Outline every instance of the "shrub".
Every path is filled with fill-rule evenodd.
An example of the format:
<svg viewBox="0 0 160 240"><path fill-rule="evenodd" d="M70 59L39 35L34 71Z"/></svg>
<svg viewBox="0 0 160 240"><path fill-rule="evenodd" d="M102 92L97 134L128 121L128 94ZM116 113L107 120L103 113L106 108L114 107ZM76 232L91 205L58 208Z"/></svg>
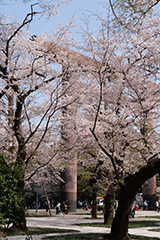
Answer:
<svg viewBox="0 0 160 240"><path fill-rule="evenodd" d="M0 225L1 229L9 227L10 224L16 225L16 223L20 217L21 213L21 203L23 200L19 193L18 192L17 187L17 183L14 172L14 168L12 164L7 164L7 161L4 155L0 154L0 202Z"/></svg>

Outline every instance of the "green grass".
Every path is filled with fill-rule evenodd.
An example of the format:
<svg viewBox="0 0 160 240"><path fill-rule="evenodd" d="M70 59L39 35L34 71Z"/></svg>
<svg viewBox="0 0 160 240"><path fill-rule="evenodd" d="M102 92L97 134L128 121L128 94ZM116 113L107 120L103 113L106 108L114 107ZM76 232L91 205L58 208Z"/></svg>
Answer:
<svg viewBox="0 0 160 240"><path fill-rule="evenodd" d="M156 237L152 237L140 236L131 235L130 237L133 239L138 240L158 240L160 239Z"/></svg>
<svg viewBox="0 0 160 240"><path fill-rule="evenodd" d="M5 234L8 236L28 235L35 235L48 234L52 233L63 234L65 233L65 235L52 236L44 237L43 240L81 240L92 240L96 238L104 236L104 234L83 234L79 233L79 231L69 230L64 229L44 228L35 227L31 227L26 231L16 231ZM129 237L133 240L159 240L159 238L153 238L142 236L131 236ZM154 231L160 231L160 227L159 229L153 230ZM72 234L67 234L67 233L71 233ZM77 231L78 233L77 235Z"/></svg>
<svg viewBox="0 0 160 240"><path fill-rule="evenodd" d="M6 232L5 235L10 236L26 235L28 234L29 235L38 235L42 234L57 233L65 233L74 232L78 232L80 231L73 230L63 229L51 228L47 228L33 227L29 227L28 230L24 231L17 231L10 229L10 231Z"/></svg>
<svg viewBox="0 0 160 240"><path fill-rule="evenodd" d="M74 225L82 226L95 227L104 227L109 228L112 226L110 225L105 225L102 223L82 223L80 224L76 224Z"/></svg>
<svg viewBox="0 0 160 240"><path fill-rule="evenodd" d="M160 219L160 216L143 216L146 218L153 218ZM140 217L139 216L139 218L140 218Z"/></svg>
<svg viewBox="0 0 160 240"><path fill-rule="evenodd" d="M26 212L26 217L54 217L57 215L53 214L54 215L50 216L49 213L43 214L45 213L41 213L41 212L37 214L35 213ZM84 215L91 216L91 212L89 211L85 211L87 212L74 212L73 214L78 216L79 215ZM97 216L103 216L104 215L103 212L99 212L98 211ZM72 213L69 214L72 215Z"/></svg>
<svg viewBox="0 0 160 240"><path fill-rule="evenodd" d="M131 228L136 228L147 227L151 227L156 226L157 228L157 221L132 221L134 222L130 221L128 227Z"/></svg>
<svg viewBox="0 0 160 240"><path fill-rule="evenodd" d="M45 214L38 214L30 213L26 213L25 216L28 217L55 217L55 215L49 216L51 215Z"/></svg>
<svg viewBox="0 0 160 240"><path fill-rule="evenodd" d="M90 215L91 217L91 212L75 212L74 215ZM104 216L104 213L102 212L97 212L97 216Z"/></svg>
<svg viewBox="0 0 160 240"><path fill-rule="evenodd" d="M99 237L103 237L105 235L103 234L75 234L77 235L72 234L72 235L55 236L44 237L43 240L92 240ZM133 240L159 240L159 238L148 237L142 236L135 236L131 235L130 238ZM105 236L107 236L106 234Z"/></svg>
<svg viewBox="0 0 160 240"><path fill-rule="evenodd" d="M51 239L56 240L90 240L94 238L103 236L105 234L101 235L103 234L75 234L77 235L72 234L74 235L70 235L56 236L52 236L41 238L44 240L53 240Z"/></svg>
<svg viewBox="0 0 160 240"><path fill-rule="evenodd" d="M157 226L157 221L130 221L128 227L131 228L137 228L146 227L150 227ZM103 223L89 223L85 224L78 224L80 225L94 227L105 227L109 228L112 226L108 225L104 225Z"/></svg>
<svg viewBox="0 0 160 240"><path fill-rule="evenodd" d="M148 231L151 231L160 232L160 228L156 228L158 229L151 229Z"/></svg>

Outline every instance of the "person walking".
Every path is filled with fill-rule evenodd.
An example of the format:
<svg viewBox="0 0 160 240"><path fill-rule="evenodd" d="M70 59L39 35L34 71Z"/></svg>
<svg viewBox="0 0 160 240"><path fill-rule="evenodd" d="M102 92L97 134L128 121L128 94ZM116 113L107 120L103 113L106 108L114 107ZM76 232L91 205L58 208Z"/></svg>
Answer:
<svg viewBox="0 0 160 240"><path fill-rule="evenodd" d="M158 200L156 202L156 211L159 212L160 210L160 204Z"/></svg>
<svg viewBox="0 0 160 240"><path fill-rule="evenodd" d="M144 201L143 210L148 210L148 204L146 200Z"/></svg>

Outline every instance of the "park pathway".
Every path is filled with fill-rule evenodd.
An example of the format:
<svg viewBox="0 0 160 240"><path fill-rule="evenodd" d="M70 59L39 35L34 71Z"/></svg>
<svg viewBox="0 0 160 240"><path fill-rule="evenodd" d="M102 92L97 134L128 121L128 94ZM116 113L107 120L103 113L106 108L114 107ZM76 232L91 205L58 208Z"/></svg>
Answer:
<svg viewBox="0 0 160 240"><path fill-rule="evenodd" d="M109 228L99 227L92 227L79 225L79 224L88 223L98 223L103 222L103 216L98 216L98 219L91 219L90 216L86 210L79 209L76 213L70 213L67 215L56 215L54 210L52 210L53 214L53 217L27 217L27 226L30 227L47 227L51 228L68 229L78 230L80 232L78 233L69 233L71 234L92 233L109 233L110 229ZM143 211L139 210L141 211L136 211L136 213L135 218L130 221L152 220L156 221L157 225L157 227L135 228L133 228L129 229L129 233L135 235L152 237L156 237L160 239L160 232L152 231L148 230L153 229L160 228L160 214L155 211ZM58 235L60 234L44 234L40 235L33 235L33 240L40 240L45 236L57 236L57 240L58 240ZM25 236L14 236L12 237L8 237L8 240L25 240ZM39 215L42 214L46 214L44 210L39 210ZM34 212L35 214L35 210L30 210L30 212ZM158 217L159 215L159 218L155 218Z"/></svg>

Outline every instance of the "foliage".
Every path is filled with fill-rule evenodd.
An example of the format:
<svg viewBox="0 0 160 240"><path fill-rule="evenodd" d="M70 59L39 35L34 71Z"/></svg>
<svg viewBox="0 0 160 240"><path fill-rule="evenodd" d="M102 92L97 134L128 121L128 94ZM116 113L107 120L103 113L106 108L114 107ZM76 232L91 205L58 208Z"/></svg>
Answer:
<svg viewBox="0 0 160 240"><path fill-rule="evenodd" d="M89 174L88 175L86 171L85 170L84 174L80 174L79 171L79 167L78 169L77 184L77 191L78 189L77 196L78 200L82 201L91 199L92 197L92 189L90 185L89 184L89 178L88 180Z"/></svg>
<svg viewBox="0 0 160 240"><path fill-rule="evenodd" d="M7 163L7 161L4 155L0 154L0 203L0 225L2 228L5 227L9 227L9 224L14 224L15 226L21 217L21 204L24 200L20 194L18 192L17 179L17 175L15 175L14 169L14 165Z"/></svg>
<svg viewBox="0 0 160 240"><path fill-rule="evenodd" d="M78 156L78 199L83 200L89 200L89 202L93 201L93 189L96 189L97 195L98 196L104 196L105 194L106 189L107 189L112 178L112 175L111 175L109 170L105 163L104 158L104 157L99 149L95 144L94 140L88 133L86 128L83 128L87 131L85 133L81 131L78 133L80 134L79 141L80 144ZM79 127L79 122L77 124ZM85 120L84 118L84 122L85 124Z"/></svg>
<svg viewBox="0 0 160 240"><path fill-rule="evenodd" d="M34 182L34 178L33 181L29 181L29 183L25 184L24 194L25 196L26 207L30 209L31 209L36 206L32 204L35 203L36 199L37 189L38 191L38 197L39 207L42 208L44 207L44 201L46 200L45 198L43 189L42 184L41 182ZM51 182L50 183L49 178L47 178L46 185L46 189L50 202L54 200L54 205L59 199L59 185L56 180L56 182ZM54 178L53 179L54 181Z"/></svg>

